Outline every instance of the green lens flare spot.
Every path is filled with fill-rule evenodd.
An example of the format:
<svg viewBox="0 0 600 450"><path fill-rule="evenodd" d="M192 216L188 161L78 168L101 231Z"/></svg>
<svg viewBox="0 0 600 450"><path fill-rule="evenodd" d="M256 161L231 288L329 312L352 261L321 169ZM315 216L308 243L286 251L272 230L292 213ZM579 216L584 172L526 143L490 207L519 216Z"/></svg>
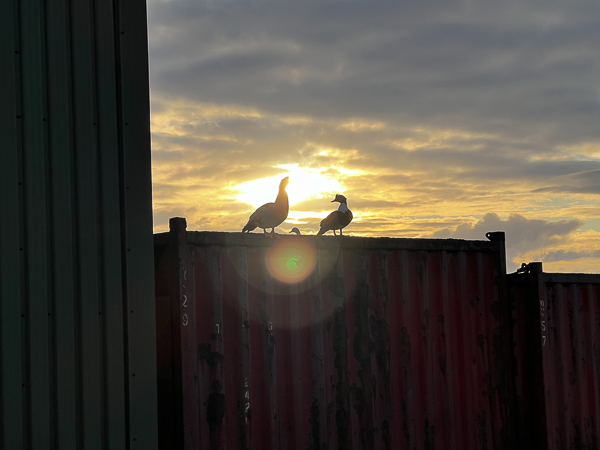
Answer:
<svg viewBox="0 0 600 450"><path fill-rule="evenodd" d="M287 283L297 283L307 278L313 271L316 265L317 259L317 252L310 238L301 236L293 239L281 239L274 243L265 255L267 268L272 276L279 281Z"/></svg>

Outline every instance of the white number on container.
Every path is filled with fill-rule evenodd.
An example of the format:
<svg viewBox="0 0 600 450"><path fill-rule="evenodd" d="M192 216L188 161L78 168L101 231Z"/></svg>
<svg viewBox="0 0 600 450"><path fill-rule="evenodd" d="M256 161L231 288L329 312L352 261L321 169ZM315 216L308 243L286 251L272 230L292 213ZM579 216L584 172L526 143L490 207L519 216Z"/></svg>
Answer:
<svg viewBox="0 0 600 450"><path fill-rule="evenodd" d="M546 337L545 333L546 329L546 321L542 318L545 318L545 304L544 300L540 300L540 315L542 319L541 322L542 340L543 344L541 345L545 346L546 341Z"/></svg>
<svg viewBox="0 0 600 450"><path fill-rule="evenodd" d="M246 414L245 421L247 425L249 421L248 418L248 413L250 409L250 404L249 400L250 396L249 389L249 383L248 378L245 378L245 398L248 400L245 404L245 412Z"/></svg>

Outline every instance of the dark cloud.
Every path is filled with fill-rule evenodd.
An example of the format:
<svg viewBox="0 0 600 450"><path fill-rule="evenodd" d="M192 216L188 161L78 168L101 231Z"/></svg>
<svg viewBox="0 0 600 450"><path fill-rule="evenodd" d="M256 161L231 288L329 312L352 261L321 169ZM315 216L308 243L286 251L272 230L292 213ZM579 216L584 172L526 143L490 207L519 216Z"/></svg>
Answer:
<svg viewBox="0 0 600 450"><path fill-rule="evenodd" d="M505 231L507 248L522 253L558 243L583 224L578 220L566 220L550 221L538 219L528 219L518 214L512 214L505 221L494 213L488 213L474 224L464 223L458 226L453 230L444 229L436 232L433 236L440 237L453 237L465 239L482 239L488 231Z"/></svg>
<svg viewBox="0 0 600 450"><path fill-rule="evenodd" d="M600 169L596 169L592 170L587 170L583 172L579 172L571 173L557 180L551 180L559 183L556 185L537 189L533 192L545 192L562 193L566 192L577 193L600 194ZM599 163L587 161L584 163L587 168L593 167L597 167Z"/></svg>
<svg viewBox="0 0 600 450"><path fill-rule="evenodd" d="M450 127L569 142L600 137L597 77L600 65L595 53L600 41L600 6L578 2L554 6L539 2L468 5L462 2L425 6L393 2L378 2L376 6L367 2L226 2L218 8L211 2L154 2L149 2L151 71L153 92L159 100L165 96L249 106L274 114L302 114L326 119L356 116L401 121L406 124Z"/></svg>
<svg viewBox="0 0 600 450"><path fill-rule="evenodd" d="M562 250L552 251L545 254L541 255L538 259L544 262L548 262L571 261L585 259L596 258L600 258L600 249L596 250L590 251L568 251Z"/></svg>
<svg viewBox="0 0 600 450"><path fill-rule="evenodd" d="M434 237L450 237L466 239L483 239L487 231L504 231L506 235L507 271L512 272L516 270L528 252L546 247L564 244L569 240L571 234L581 226L582 222L578 220L568 220L550 221L538 219L528 219L518 214L514 214L503 220L496 214L490 212L474 224L466 223L457 226L454 230L444 229L434 233ZM549 262L553 260L544 257L543 261Z"/></svg>

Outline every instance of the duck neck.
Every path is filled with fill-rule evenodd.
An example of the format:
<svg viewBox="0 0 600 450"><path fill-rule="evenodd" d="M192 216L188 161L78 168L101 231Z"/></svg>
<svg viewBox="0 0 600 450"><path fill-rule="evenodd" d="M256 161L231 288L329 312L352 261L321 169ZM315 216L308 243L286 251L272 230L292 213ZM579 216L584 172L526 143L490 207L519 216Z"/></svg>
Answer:
<svg viewBox="0 0 600 450"><path fill-rule="evenodd" d="M338 210L339 211L343 213L347 212L349 209L346 203L340 203Z"/></svg>
<svg viewBox="0 0 600 450"><path fill-rule="evenodd" d="M281 188L276 199L276 203L288 203L288 196L285 190L285 188Z"/></svg>

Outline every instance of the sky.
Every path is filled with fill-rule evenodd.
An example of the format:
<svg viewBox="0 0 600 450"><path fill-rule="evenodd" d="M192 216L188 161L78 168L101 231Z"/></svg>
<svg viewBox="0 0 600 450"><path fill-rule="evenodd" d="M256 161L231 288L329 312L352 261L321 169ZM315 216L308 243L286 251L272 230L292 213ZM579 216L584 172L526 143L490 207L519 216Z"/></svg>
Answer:
<svg viewBox="0 0 600 450"><path fill-rule="evenodd" d="M280 180L289 175L290 214L276 232L286 233L296 226L305 234L317 233L321 220L339 205L331 202L337 192L345 195L355 220L343 231L350 236L381 236L419 238L453 238L485 240L486 231L505 231L509 272L526 262L542 261L546 272L600 272L600 3L587 1L415 2L376 0L267 1L263 0L148 0L154 216L155 232L167 231L169 217L187 217L188 230L240 231L256 207L275 200Z"/></svg>

